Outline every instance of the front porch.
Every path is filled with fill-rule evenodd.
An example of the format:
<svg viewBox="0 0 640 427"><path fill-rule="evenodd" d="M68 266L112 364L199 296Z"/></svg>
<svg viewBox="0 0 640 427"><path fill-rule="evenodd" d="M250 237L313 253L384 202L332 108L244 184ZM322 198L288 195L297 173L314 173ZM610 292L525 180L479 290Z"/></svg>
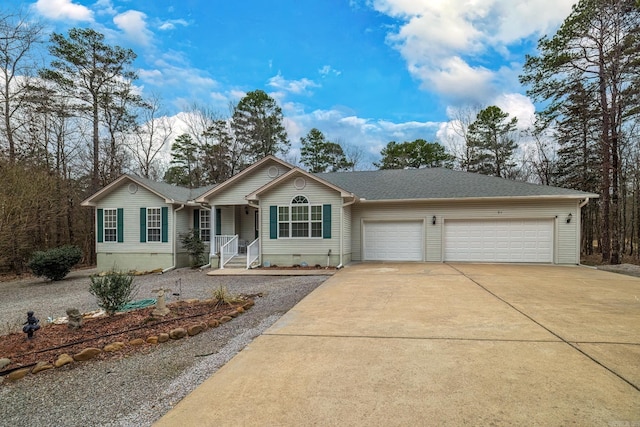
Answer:
<svg viewBox="0 0 640 427"><path fill-rule="evenodd" d="M248 205L214 206L211 210L216 233L213 237L209 257L212 268L243 268L248 269L257 266L259 262L260 252L259 227L259 209Z"/></svg>

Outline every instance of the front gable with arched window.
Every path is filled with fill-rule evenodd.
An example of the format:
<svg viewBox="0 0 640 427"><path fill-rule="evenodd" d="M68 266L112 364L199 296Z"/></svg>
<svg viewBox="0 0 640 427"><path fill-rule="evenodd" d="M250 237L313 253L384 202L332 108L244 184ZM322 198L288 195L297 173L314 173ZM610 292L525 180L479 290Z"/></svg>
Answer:
<svg viewBox="0 0 640 427"><path fill-rule="evenodd" d="M306 195L298 194L293 197L288 205L274 205L270 206L270 238L273 239L293 238L306 239L320 238L331 239L331 204L314 204Z"/></svg>

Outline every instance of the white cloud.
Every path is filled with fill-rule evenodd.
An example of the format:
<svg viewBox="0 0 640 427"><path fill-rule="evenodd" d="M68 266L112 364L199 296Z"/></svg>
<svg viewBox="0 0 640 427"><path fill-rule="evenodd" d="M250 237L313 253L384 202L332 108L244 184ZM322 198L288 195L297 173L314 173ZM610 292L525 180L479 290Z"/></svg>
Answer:
<svg viewBox="0 0 640 427"><path fill-rule="evenodd" d="M503 89L495 85L507 72L503 69L493 69L481 61L485 53L499 52L509 58L511 45L518 45L522 39L536 37L553 29L568 15L575 0L450 0L444 1L422 0L372 0L369 4L376 10L398 20L400 24L388 33L388 42L399 51L405 60L409 71L422 82L422 87L434 90L450 100L472 103L495 96ZM510 64L511 74L519 72L520 64Z"/></svg>
<svg viewBox="0 0 640 427"><path fill-rule="evenodd" d="M111 0L97 0L95 4L98 14L105 15L113 15L117 14L117 12L112 3Z"/></svg>
<svg viewBox="0 0 640 427"><path fill-rule="evenodd" d="M147 28L146 19L146 15L142 12L134 10L130 10L123 13L116 15L113 19L114 24L125 33L128 39L143 45L149 44L152 34Z"/></svg>
<svg viewBox="0 0 640 427"><path fill-rule="evenodd" d="M321 86L320 85L307 78L303 78L298 80L288 80L283 77L279 72L277 75L270 78L267 84L272 87L279 90L290 93L299 94L307 94L309 93L308 89Z"/></svg>
<svg viewBox="0 0 640 427"><path fill-rule="evenodd" d="M183 26L185 27L189 25L187 21L182 19L176 19L174 20L168 20L163 22L159 25L158 29L165 31L174 29L178 26Z"/></svg>
<svg viewBox="0 0 640 427"><path fill-rule="evenodd" d="M524 130L530 127L535 121L535 107L529 98L521 94L516 93L500 94L494 101L493 104L497 106L504 111L510 114L510 117L518 117L518 129Z"/></svg>
<svg viewBox="0 0 640 427"><path fill-rule="evenodd" d="M321 76L322 77L324 78L330 75L339 76L342 72L338 70L335 69L329 65L325 65L319 69L318 72Z"/></svg>
<svg viewBox="0 0 640 427"><path fill-rule="evenodd" d="M93 22L93 12L85 6L73 3L72 0L38 0L35 5L35 9L42 15L47 18L57 20L67 20L78 21Z"/></svg>

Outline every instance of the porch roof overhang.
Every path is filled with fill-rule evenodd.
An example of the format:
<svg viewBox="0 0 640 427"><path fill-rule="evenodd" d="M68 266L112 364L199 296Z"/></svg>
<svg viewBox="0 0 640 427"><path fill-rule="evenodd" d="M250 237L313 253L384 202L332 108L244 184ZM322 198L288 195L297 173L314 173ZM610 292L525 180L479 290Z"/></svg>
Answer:
<svg viewBox="0 0 640 427"><path fill-rule="evenodd" d="M297 167L294 167L286 173L278 177L244 197L249 201L259 200L260 195L274 188L284 181L298 175L301 175L305 177L340 193L340 196L344 198L350 198L356 200L357 196L325 180L303 170Z"/></svg>

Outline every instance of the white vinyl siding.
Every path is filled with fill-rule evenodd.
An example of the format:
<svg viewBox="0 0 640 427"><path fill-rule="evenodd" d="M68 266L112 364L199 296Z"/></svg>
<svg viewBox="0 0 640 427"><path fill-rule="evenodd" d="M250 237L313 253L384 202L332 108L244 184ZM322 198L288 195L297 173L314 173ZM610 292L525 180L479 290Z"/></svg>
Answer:
<svg viewBox="0 0 640 427"><path fill-rule="evenodd" d="M552 219L488 219L482 220L453 220L445 222L444 231L445 261L511 262L530 262L551 263L553 259L553 236L554 224Z"/></svg>
<svg viewBox="0 0 640 427"><path fill-rule="evenodd" d="M267 260L269 255L313 254L322 255L325 259L331 248L333 258L340 255L340 214L342 199L338 192L308 178L305 178L306 184L303 189L296 189L293 184L296 177L292 177L288 180L281 183L275 188L260 197L260 204L262 211L261 220L262 252ZM292 198L297 195L303 195L310 201L311 205L319 205L321 209L323 205L328 204L332 205L331 214L331 239L315 238L303 238L269 239L270 222L269 206L291 206Z"/></svg>
<svg viewBox="0 0 640 427"><path fill-rule="evenodd" d="M268 183L279 176L287 172L289 169L275 162L271 161L253 171L245 176L240 178L235 182L230 183L226 188L222 189L219 193L215 193L210 201L211 205L246 205L247 203L245 196ZM269 176L270 168L277 168L277 176L273 177Z"/></svg>
<svg viewBox="0 0 640 427"><path fill-rule="evenodd" d="M140 186L135 194L129 193L127 189L129 182L125 180L122 185L100 200L98 208L107 209L123 208L124 225L123 230L123 242L116 246L111 243L97 243L97 253L126 253L130 254L145 253L172 253L173 247L173 237L171 233L173 229L173 209L169 206L168 219L168 227L169 233L168 242L140 242L140 208L164 206L164 200ZM184 216L184 224L188 224L193 221L186 222L189 218L187 208L177 212L179 217ZM190 226L184 229L178 228L177 232L185 232ZM180 220L177 225L180 226Z"/></svg>
<svg viewBox="0 0 640 427"><path fill-rule="evenodd" d="M578 232L579 222L574 219L578 217L578 200L573 199L539 200L524 200L474 202L454 201L446 202L382 203L367 202L352 204L352 260L359 261L363 259L362 234L362 226L364 221L423 219L424 223L425 261L440 262L444 260L444 224L446 220L463 219L467 220L494 219L541 219L554 222L553 241L553 263L564 264L575 264L579 263ZM567 224L566 217L571 212L574 220ZM432 224L432 217L436 216L436 225Z"/></svg>

